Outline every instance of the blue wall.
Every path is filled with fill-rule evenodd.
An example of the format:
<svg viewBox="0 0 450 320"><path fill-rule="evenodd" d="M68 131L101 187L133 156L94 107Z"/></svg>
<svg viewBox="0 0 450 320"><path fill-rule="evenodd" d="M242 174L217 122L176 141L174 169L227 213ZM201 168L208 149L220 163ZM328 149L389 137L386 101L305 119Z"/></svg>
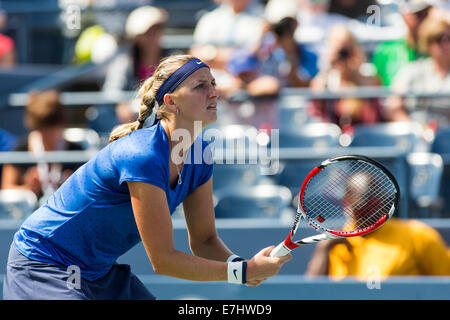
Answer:
<svg viewBox="0 0 450 320"><path fill-rule="evenodd" d="M120 258L117 262L130 264L133 271L159 299L225 299L242 300L310 299L314 300L325 299L428 299L436 300L443 299L450 299L450 277L393 277L380 282L381 289L369 289L365 282L348 279L336 282L323 278L307 279L303 274L315 245L307 245L296 250L293 255L293 259L283 267L279 275L268 280L262 285L256 288L228 284L221 282L196 282L171 278L155 274L141 243ZM226 244L235 252L245 257L250 257L266 246L278 244L285 236L289 230L289 225L274 220L249 219L233 220L217 220L217 227L219 234ZM13 235L19 225L2 225L0 229L0 277L3 278L10 243ZM174 238L176 248L189 253L187 242L187 233L184 222L180 219L174 219ZM446 241L450 244L450 220L437 220L423 220L438 230ZM310 235L314 233L311 228L302 227L298 232L299 235Z"/></svg>

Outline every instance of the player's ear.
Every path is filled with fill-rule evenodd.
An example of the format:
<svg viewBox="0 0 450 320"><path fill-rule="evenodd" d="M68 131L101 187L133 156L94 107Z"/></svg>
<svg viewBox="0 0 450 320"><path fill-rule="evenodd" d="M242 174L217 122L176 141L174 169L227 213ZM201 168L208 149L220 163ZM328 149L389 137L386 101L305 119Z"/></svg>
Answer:
<svg viewBox="0 0 450 320"><path fill-rule="evenodd" d="M177 107L173 98L174 98L172 94L167 93L166 95L165 93L163 100L164 98L164 103L167 108L171 111L175 113L176 113L177 109Z"/></svg>

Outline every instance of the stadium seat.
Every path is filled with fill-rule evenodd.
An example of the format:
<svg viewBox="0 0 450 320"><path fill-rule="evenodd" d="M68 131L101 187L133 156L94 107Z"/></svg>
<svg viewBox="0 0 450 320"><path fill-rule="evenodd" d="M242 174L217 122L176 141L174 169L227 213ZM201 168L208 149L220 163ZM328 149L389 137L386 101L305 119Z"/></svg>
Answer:
<svg viewBox="0 0 450 320"><path fill-rule="evenodd" d="M326 149L332 147L339 147L339 139L341 135L341 130L337 125L330 123L307 123L294 127L281 127L279 134L279 146L282 148L286 147L288 148L307 147L317 149Z"/></svg>
<svg viewBox="0 0 450 320"><path fill-rule="evenodd" d="M435 137L431 146L431 152L436 153L443 155L446 154L450 154L450 126L448 127L443 127L438 129L435 134Z"/></svg>
<svg viewBox="0 0 450 320"><path fill-rule="evenodd" d="M289 207L292 196L289 189L281 186L271 185L245 186L237 185L225 188L215 193L215 214L216 218L282 218L284 214L291 212Z"/></svg>
<svg viewBox="0 0 450 320"><path fill-rule="evenodd" d="M407 152L417 150L421 147L423 130L420 124L412 122L393 122L389 123L382 123L371 125L359 125L355 127L354 135L350 145L352 147L397 147L401 150Z"/></svg>
<svg viewBox="0 0 450 320"><path fill-rule="evenodd" d="M230 148L235 146L234 144L238 141L240 142L245 141L246 143L255 141L256 137L257 129L256 127L250 125L238 124L214 124L210 125L203 129L202 135L204 140L209 142L216 143L215 148L223 147L224 148L230 147Z"/></svg>
<svg viewBox="0 0 450 320"><path fill-rule="evenodd" d="M100 138L97 132L91 129L85 128L66 128L63 133L65 140L71 142L76 143L82 146L86 150L98 150L100 147Z"/></svg>
<svg viewBox="0 0 450 320"><path fill-rule="evenodd" d="M286 187L290 190L293 196L292 202L292 206L296 208L298 201L298 194L299 194L301 185L308 174L319 162L318 160L307 159L309 160L304 160L288 161L281 164L279 172L274 179L276 184Z"/></svg>
<svg viewBox="0 0 450 320"><path fill-rule="evenodd" d="M250 186L257 185L263 178L261 175L259 165L255 164L215 164L213 171L213 190L217 191L223 188L231 186Z"/></svg>
<svg viewBox="0 0 450 320"><path fill-rule="evenodd" d="M441 182L440 193L441 198L444 201L443 206L443 210L441 214L447 217L450 217L450 127L442 127L436 131L434 140L431 146L431 152L441 155L444 164L443 173L443 177Z"/></svg>
<svg viewBox="0 0 450 320"><path fill-rule="evenodd" d="M296 96L287 96L280 96L277 106L278 106L278 115L280 127L286 128L291 127L297 127L311 121L307 111L307 102L302 97Z"/></svg>
<svg viewBox="0 0 450 320"><path fill-rule="evenodd" d="M280 108L279 111L279 119L280 127L287 128L297 128L302 125L303 125L308 122L308 115L305 108L303 107L297 107L295 108Z"/></svg>
<svg viewBox="0 0 450 320"><path fill-rule="evenodd" d="M205 128L202 133L203 140L209 142L213 152L216 162L221 163L226 163L226 159L232 161L237 160L237 163L252 163L257 161L258 147L261 143L259 138L261 134L256 127L250 125L238 124L223 125L215 124ZM268 144L268 140L264 143Z"/></svg>
<svg viewBox="0 0 450 320"><path fill-rule="evenodd" d="M422 218L426 218L436 216L439 211L439 207L443 205L439 195L440 186L443 172L443 162L440 154L416 152L408 154L406 158L409 170L409 186L410 216L414 216Z"/></svg>
<svg viewBox="0 0 450 320"><path fill-rule="evenodd" d="M36 196L33 192L28 190L12 189L4 189L0 191L0 220L23 220L29 215L37 208L38 204L38 200Z"/></svg>

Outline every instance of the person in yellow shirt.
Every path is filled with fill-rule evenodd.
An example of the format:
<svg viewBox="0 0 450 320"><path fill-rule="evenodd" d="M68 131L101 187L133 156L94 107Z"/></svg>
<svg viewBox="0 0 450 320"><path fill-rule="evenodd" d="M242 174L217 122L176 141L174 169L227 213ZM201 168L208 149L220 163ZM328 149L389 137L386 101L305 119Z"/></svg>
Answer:
<svg viewBox="0 0 450 320"><path fill-rule="evenodd" d="M407 219L392 218L384 226L368 235L343 239L337 239L319 242L309 263L306 274L310 276L328 275L333 279L338 280L348 276L353 276L361 279L365 279L375 272L381 277L406 275L410 276L429 275L450 276L450 251L442 237L436 230L420 221Z"/></svg>

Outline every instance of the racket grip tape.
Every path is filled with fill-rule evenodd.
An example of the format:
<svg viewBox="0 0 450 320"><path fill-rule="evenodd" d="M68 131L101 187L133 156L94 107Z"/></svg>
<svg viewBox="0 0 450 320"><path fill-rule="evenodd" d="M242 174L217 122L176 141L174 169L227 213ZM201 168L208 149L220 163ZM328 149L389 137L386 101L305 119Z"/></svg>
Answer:
<svg viewBox="0 0 450 320"><path fill-rule="evenodd" d="M285 242L281 242L278 246L273 249L270 254L271 257L279 257L284 256L290 253L292 250L287 247L284 243Z"/></svg>

